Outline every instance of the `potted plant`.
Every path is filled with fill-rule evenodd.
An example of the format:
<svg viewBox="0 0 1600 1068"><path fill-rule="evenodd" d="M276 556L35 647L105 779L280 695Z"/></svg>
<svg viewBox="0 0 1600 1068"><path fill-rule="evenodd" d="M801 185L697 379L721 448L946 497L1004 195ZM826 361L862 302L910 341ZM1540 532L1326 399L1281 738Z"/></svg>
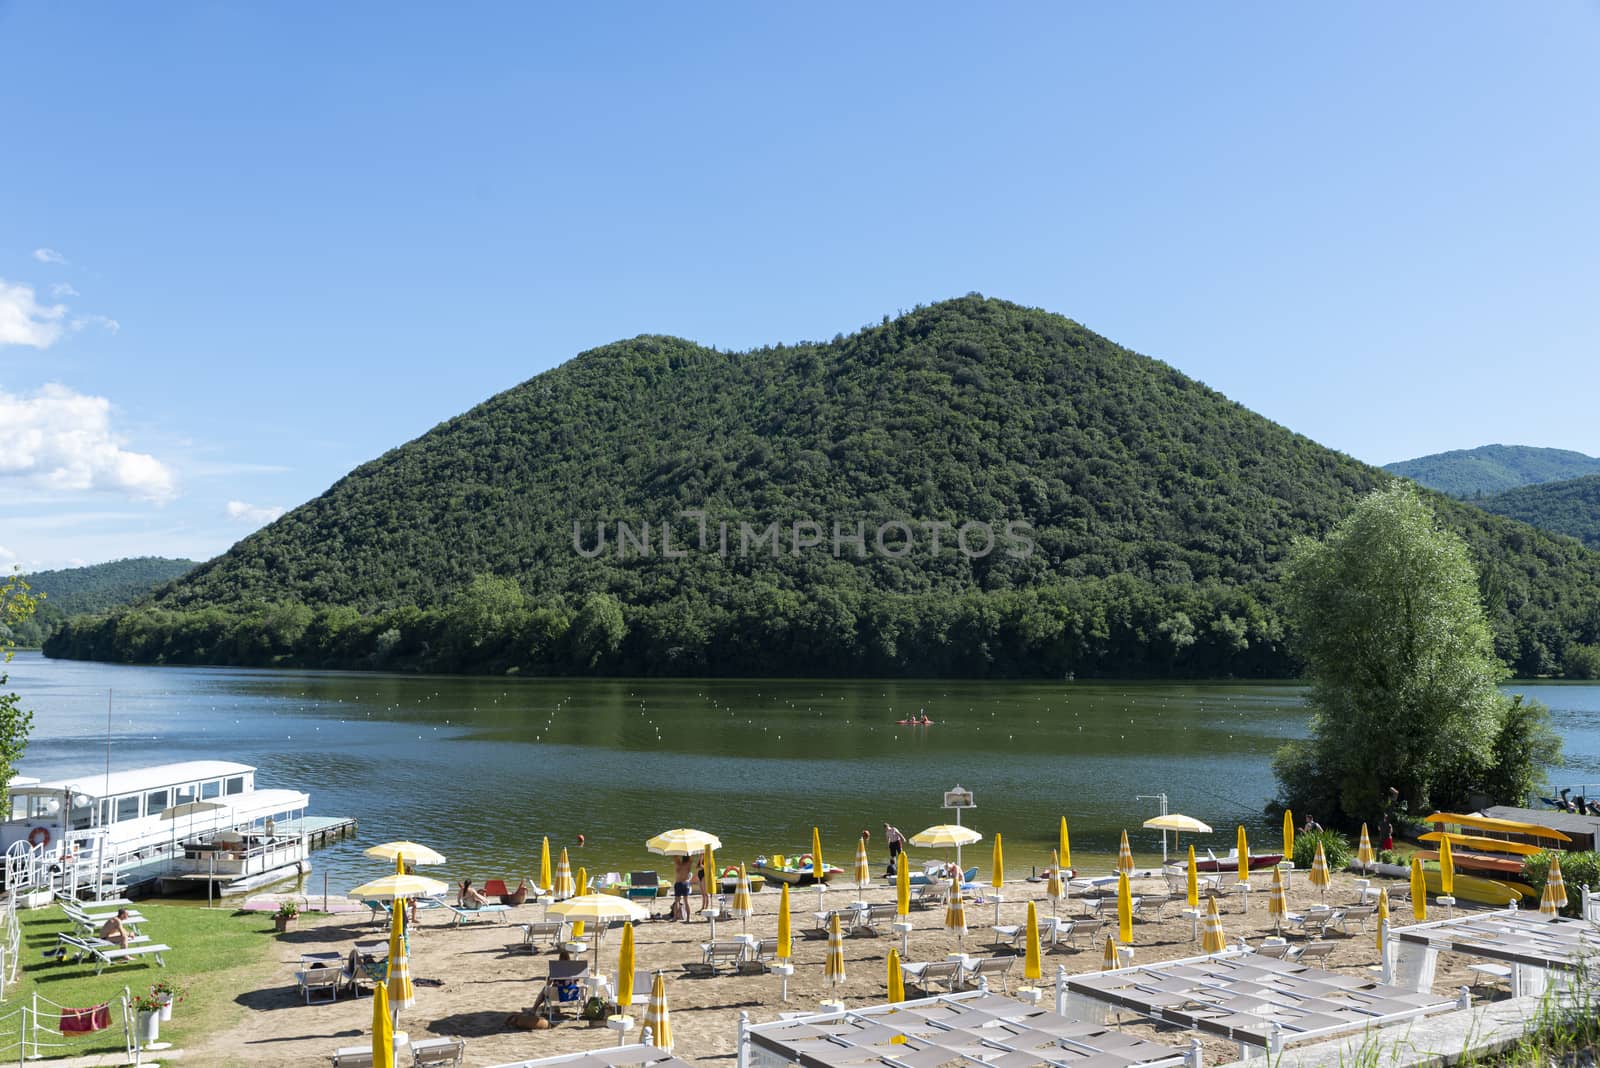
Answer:
<svg viewBox="0 0 1600 1068"><path fill-rule="evenodd" d="M151 995L160 1005L160 1017L163 1022L170 1021L172 1017L172 1008L174 1004L183 1000L185 990L170 980L162 979L153 984L150 991Z"/></svg>
<svg viewBox="0 0 1600 1068"><path fill-rule="evenodd" d="M134 995L131 1000L131 1007L137 1018L137 1033L143 1047L153 1046L159 1039L159 1029L162 1004L152 995Z"/></svg>
<svg viewBox="0 0 1600 1068"><path fill-rule="evenodd" d="M279 906L275 915L275 922L276 930L280 933L285 932L301 914L300 906L294 900L284 900Z"/></svg>

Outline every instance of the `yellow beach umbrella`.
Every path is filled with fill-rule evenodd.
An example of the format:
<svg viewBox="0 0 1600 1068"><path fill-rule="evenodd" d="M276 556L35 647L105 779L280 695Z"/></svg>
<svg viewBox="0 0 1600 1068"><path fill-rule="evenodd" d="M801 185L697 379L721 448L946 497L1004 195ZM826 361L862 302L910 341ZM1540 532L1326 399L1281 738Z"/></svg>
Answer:
<svg viewBox="0 0 1600 1068"><path fill-rule="evenodd" d="M1410 884L1413 915L1416 922L1423 922L1427 921L1426 882L1420 857L1413 855Z"/></svg>
<svg viewBox="0 0 1600 1068"><path fill-rule="evenodd" d="M640 921L649 917L649 910L635 902L614 894L598 893L571 897L550 906L548 913L573 922L575 931L579 921L592 921L598 924L594 939L595 959L595 970L598 971L600 946L607 924L616 921Z"/></svg>
<svg viewBox="0 0 1600 1068"><path fill-rule="evenodd" d="M575 895L582 895L587 893L587 873L584 867L580 865L575 881ZM573 939L581 939L585 933L585 920L578 919L573 922L572 933Z"/></svg>
<svg viewBox="0 0 1600 1068"><path fill-rule="evenodd" d="M1223 951L1227 945L1215 897L1209 899L1202 936L1202 949L1204 953L1211 954Z"/></svg>
<svg viewBox="0 0 1600 1068"><path fill-rule="evenodd" d="M746 931L748 918L753 912L753 903L750 885L745 864L741 862L739 869L739 874L730 909L731 914L741 919L741 930Z"/></svg>
<svg viewBox="0 0 1600 1068"><path fill-rule="evenodd" d="M1024 958L1024 980L1038 981L1042 977L1040 937L1037 916L1034 902L1029 901L1027 909L1025 953Z"/></svg>
<svg viewBox="0 0 1600 1068"><path fill-rule="evenodd" d="M791 924L789 886L786 882L781 887L777 929L777 946L775 956L778 961L787 961L791 959L792 953Z"/></svg>
<svg viewBox="0 0 1600 1068"><path fill-rule="evenodd" d="M392 1022L388 1006L387 992L381 984L374 988L373 1001L372 1034L372 1062L375 1068L395 1068L395 1057Z"/></svg>
<svg viewBox="0 0 1600 1068"><path fill-rule="evenodd" d="M824 865L820 837L820 829L814 825L813 832L812 871L816 882L821 886L826 869Z"/></svg>
<svg viewBox="0 0 1600 1068"><path fill-rule="evenodd" d="M1324 898L1331 879L1331 875L1322 842L1318 841L1311 869L1308 878L1311 883L1319 888Z"/></svg>
<svg viewBox="0 0 1600 1068"><path fill-rule="evenodd" d="M947 904L944 926L946 930L957 932L958 944L964 944L964 936L966 932L966 920L960 880L953 877Z"/></svg>
<svg viewBox="0 0 1600 1068"><path fill-rule="evenodd" d="M909 840L911 844L926 848L955 848L957 852L957 865L961 864L961 848L965 845L970 845L982 840L982 834L969 827L953 824L943 824L927 828L912 836Z"/></svg>
<svg viewBox="0 0 1600 1068"><path fill-rule="evenodd" d="M1198 870L1194 848L1192 844L1188 848L1188 859L1186 875L1186 902L1189 908L1198 908L1199 902L1198 879Z"/></svg>
<svg viewBox="0 0 1600 1068"><path fill-rule="evenodd" d="M1453 885L1455 870L1453 859L1453 853L1448 836L1441 840L1439 848L1440 892L1442 896L1453 896Z"/></svg>
<svg viewBox="0 0 1600 1068"><path fill-rule="evenodd" d="M658 971L654 978L644 1020L644 1027L650 1031L652 1045L671 1054L673 1046L669 1011L667 1003L664 976Z"/></svg>
<svg viewBox="0 0 1600 1068"><path fill-rule="evenodd" d="M854 877L858 888L864 891L872 883L865 838L858 838L854 862Z"/></svg>
<svg viewBox="0 0 1600 1068"><path fill-rule="evenodd" d="M896 880L896 902L897 914L903 919L909 916L910 908L910 897L909 864L903 860L897 865Z"/></svg>
<svg viewBox="0 0 1600 1068"><path fill-rule="evenodd" d="M554 887L551 863L551 855L548 837L542 838L540 865L540 889L546 893L552 892Z"/></svg>
<svg viewBox="0 0 1600 1068"><path fill-rule="evenodd" d="M388 900L407 899L438 896L447 892L448 888L444 882L426 877L395 873L363 884L350 890L348 896L355 899Z"/></svg>
<svg viewBox="0 0 1600 1068"><path fill-rule="evenodd" d="M993 840L991 886L997 889L1004 889L1004 868L1002 834L996 833Z"/></svg>
<svg viewBox="0 0 1600 1068"><path fill-rule="evenodd" d="M1047 883L1046 894L1052 901L1052 916L1057 915L1059 901L1063 895L1064 881L1061 876L1059 855L1053 851L1051 871Z"/></svg>
<svg viewBox="0 0 1600 1068"><path fill-rule="evenodd" d="M1133 939L1132 930L1132 907L1131 884L1126 872L1120 872L1118 878L1117 901L1118 927L1118 937L1123 944L1131 944Z"/></svg>
<svg viewBox="0 0 1600 1068"><path fill-rule="evenodd" d="M835 910L830 916L824 972L825 977L835 989L846 979L843 945L843 937L838 914Z"/></svg>
<svg viewBox="0 0 1600 1068"><path fill-rule="evenodd" d="M1060 820L1058 847L1059 858L1058 866L1071 869L1072 865L1070 847L1070 842L1067 819L1063 816Z"/></svg>
<svg viewBox="0 0 1600 1068"><path fill-rule="evenodd" d="M1106 939L1102 961L1102 970L1107 971L1114 970L1119 967L1119 958L1116 944L1112 937L1108 935Z"/></svg>
<svg viewBox="0 0 1600 1068"><path fill-rule="evenodd" d="M1389 923L1390 910L1387 886L1380 890L1377 906L1376 920L1377 924L1376 946L1381 955L1384 949L1384 928Z"/></svg>
<svg viewBox="0 0 1600 1068"><path fill-rule="evenodd" d="M1370 839L1367 824L1363 822L1361 826L1357 854L1357 860L1364 870L1374 862L1376 858Z"/></svg>
<svg viewBox="0 0 1600 1068"><path fill-rule="evenodd" d="M1292 861L1294 853L1295 833L1292 812L1286 808L1283 819L1283 848L1284 858Z"/></svg>
<svg viewBox="0 0 1600 1068"><path fill-rule="evenodd" d="M702 877L702 888L704 893L713 894L720 890L720 879L716 870L715 849L709 842L703 848L701 862L704 873Z"/></svg>
<svg viewBox="0 0 1600 1068"><path fill-rule="evenodd" d="M633 923L629 921L624 923L617 965L617 1003L624 1012L633 1004L635 993L634 987L635 959L635 939Z"/></svg>
<svg viewBox="0 0 1600 1068"><path fill-rule="evenodd" d="M405 924L405 909L398 905L390 911L392 915L386 985L390 1009L395 1015L415 1002L414 989L409 967L404 930Z"/></svg>
<svg viewBox="0 0 1600 1068"><path fill-rule="evenodd" d="M700 853L709 845L715 848L720 848L722 844L717 836L704 831L688 828L675 828L654 836L646 841L646 848L650 853L667 856L692 856Z"/></svg>
<svg viewBox="0 0 1600 1068"><path fill-rule="evenodd" d="M393 841L374 846L364 851L365 855L392 861L398 859L411 864L446 864L446 858L430 848L411 841Z"/></svg>
<svg viewBox="0 0 1600 1068"><path fill-rule="evenodd" d="M1569 902L1567 893L1565 889L1563 875L1558 854L1552 852L1547 879L1546 888L1550 893L1557 909L1565 908Z"/></svg>
<svg viewBox="0 0 1600 1068"><path fill-rule="evenodd" d="M905 1001L904 983L899 953L897 949L891 947L887 956L887 986L888 992L887 1001L892 1004Z"/></svg>
<svg viewBox="0 0 1600 1068"><path fill-rule="evenodd" d="M1176 833L1212 833L1212 827L1197 819L1180 813L1169 813L1144 821L1143 828L1170 831Z"/></svg>
<svg viewBox="0 0 1600 1068"><path fill-rule="evenodd" d="M568 856L567 848L563 847L561 853L555 876L553 888L553 896L558 900L573 897L576 891Z"/></svg>
<svg viewBox="0 0 1600 1068"><path fill-rule="evenodd" d="M1236 840L1236 851L1238 863L1238 870L1237 883L1248 884L1250 880L1250 862L1248 842L1245 828L1242 824L1237 827Z"/></svg>
<svg viewBox="0 0 1600 1068"><path fill-rule="evenodd" d="M1134 862L1126 830L1122 830L1116 867L1119 872L1130 875L1134 869Z"/></svg>
<svg viewBox="0 0 1600 1068"><path fill-rule="evenodd" d="M1287 906L1281 870L1274 867L1268 905L1270 914L1274 919L1275 929L1281 931L1282 924L1287 915Z"/></svg>

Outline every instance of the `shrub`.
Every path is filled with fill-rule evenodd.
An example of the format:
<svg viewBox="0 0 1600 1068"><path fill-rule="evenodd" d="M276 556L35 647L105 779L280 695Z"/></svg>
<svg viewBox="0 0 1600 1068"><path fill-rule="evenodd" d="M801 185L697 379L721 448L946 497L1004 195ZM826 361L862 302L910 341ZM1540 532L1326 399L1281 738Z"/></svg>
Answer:
<svg viewBox="0 0 1600 1068"><path fill-rule="evenodd" d="M1296 832L1292 859L1297 870L1307 870L1311 869L1318 842L1322 844L1330 871L1341 871L1347 867L1353 856L1353 851L1347 839L1337 831L1323 830L1310 832Z"/></svg>
<svg viewBox="0 0 1600 1068"><path fill-rule="evenodd" d="M1593 892L1600 892L1600 854L1593 851L1583 852L1561 852L1561 869L1569 904L1562 911L1563 915L1577 917L1581 912L1581 887L1587 887ZM1548 875L1551 852L1546 851L1524 858L1521 880L1542 894Z"/></svg>

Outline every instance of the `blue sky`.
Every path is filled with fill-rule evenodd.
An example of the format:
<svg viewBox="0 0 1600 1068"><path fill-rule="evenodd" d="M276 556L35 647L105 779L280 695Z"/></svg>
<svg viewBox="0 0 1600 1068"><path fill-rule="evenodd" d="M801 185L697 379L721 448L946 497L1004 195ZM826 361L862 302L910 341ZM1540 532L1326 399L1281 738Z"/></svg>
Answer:
<svg viewBox="0 0 1600 1068"><path fill-rule="evenodd" d="M1372 463L1497 441L1600 451L1600 312L1600 5L812 5L756 10L707 5L73 4L0 0L0 560L34 568L141 554L212 556L280 510L312 498L350 468L588 347L644 332L671 333L727 348L831 337L916 305L975 290L1063 313L1134 349L1163 359L1273 419Z"/></svg>

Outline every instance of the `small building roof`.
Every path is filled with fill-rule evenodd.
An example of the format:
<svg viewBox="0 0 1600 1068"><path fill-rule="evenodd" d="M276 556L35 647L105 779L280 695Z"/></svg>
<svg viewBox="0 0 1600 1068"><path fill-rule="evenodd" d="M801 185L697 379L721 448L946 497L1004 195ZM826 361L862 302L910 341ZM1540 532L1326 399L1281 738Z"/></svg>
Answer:
<svg viewBox="0 0 1600 1068"><path fill-rule="evenodd" d="M1592 849L1600 838L1600 817L1566 812L1554 809L1533 809L1511 806L1491 806L1481 810L1481 814L1494 818L1536 823L1561 831L1574 840L1566 849Z"/></svg>
<svg viewBox="0 0 1600 1068"><path fill-rule="evenodd" d="M224 761L207 760L183 762L112 772L108 776L103 772L90 772L74 777L22 785L13 783L12 790L43 791L60 791L71 789L92 797L101 798L253 772L255 768L249 765Z"/></svg>

